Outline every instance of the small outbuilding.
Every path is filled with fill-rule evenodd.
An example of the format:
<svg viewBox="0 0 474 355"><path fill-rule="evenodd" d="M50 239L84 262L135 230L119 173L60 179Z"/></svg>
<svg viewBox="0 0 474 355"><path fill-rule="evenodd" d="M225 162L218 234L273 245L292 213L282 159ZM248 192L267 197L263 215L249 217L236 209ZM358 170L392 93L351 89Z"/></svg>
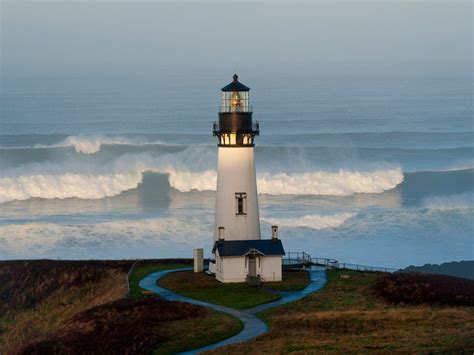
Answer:
<svg viewBox="0 0 474 355"><path fill-rule="evenodd" d="M212 251L215 257L215 263L210 264L210 271L216 274L216 279L222 282L247 282L253 279L265 282L282 281L282 258L285 254L281 240L275 238L264 240L216 240Z"/></svg>

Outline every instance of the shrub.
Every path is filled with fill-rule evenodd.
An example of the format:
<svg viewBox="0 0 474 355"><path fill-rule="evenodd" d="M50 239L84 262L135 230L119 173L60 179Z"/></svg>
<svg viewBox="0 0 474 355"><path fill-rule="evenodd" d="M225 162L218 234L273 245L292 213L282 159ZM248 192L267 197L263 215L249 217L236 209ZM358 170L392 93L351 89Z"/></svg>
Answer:
<svg viewBox="0 0 474 355"><path fill-rule="evenodd" d="M422 304L422 303L452 305L474 305L474 281L466 279L449 276L433 274L413 273L398 273L388 274L380 278L375 284L375 290L378 295L393 303Z"/></svg>
<svg viewBox="0 0 474 355"><path fill-rule="evenodd" d="M190 319L207 315L208 311L203 307L186 303L169 301L155 298L145 299L124 299L89 309L73 317L59 329L44 339L31 343L19 350L18 354L69 354L102 353L119 354L148 353L170 339L165 326L165 322Z"/></svg>

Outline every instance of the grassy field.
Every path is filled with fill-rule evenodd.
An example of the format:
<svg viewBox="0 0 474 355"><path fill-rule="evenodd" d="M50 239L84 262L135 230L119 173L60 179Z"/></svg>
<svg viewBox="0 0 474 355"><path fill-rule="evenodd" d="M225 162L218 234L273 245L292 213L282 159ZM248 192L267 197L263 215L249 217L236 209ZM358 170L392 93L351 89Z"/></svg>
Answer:
<svg viewBox="0 0 474 355"><path fill-rule="evenodd" d="M396 353L403 354L436 352L441 351L453 351L459 349L474 350L474 307L460 306L423 304L408 304L404 302L394 302L380 295L380 282L386 275L382 274L345 271L328 271L328 283L325 288L301 300L261 313L271 327L270 332L247 343L224 347L213 352L217 354L242 353L286 353L291 352L314 353ZM398 293L398 289L407 286L403 283L390 293ZM423 285L429 288L424 280ZM409 288L415 291L419 288Z"/></svg>
<svg viewBox="0 0 474 355"><path fill-rule="evenodd" d="M133 261L61 261L39 260L30 261L0 262L0 354L56 353L62 351L71 353L82 348L86 353L89 346L93 346L95 353L132 353L143 352L172 353L206 345L224 339L241 331L243 323L232 317L197 306L161 300L154 297L143 299L139 297L132 299L127 298L127 273ZM180 260L142 261L135 270L133 282L136 287L135 295L142 295L137 284L141 277L156 270L186 265Z"/></svg>
<svg viewBox="0 0 474 355"><path fill-rule="evenodd" d="M235 318L213 310L209 309L207 315L204 319L198 321L190 320L176 321L167 325L166 330L169 339L153 351L153 354L173 354L198 348L212 344L228 338L241 332L244 326L242 322Z"/></svg>
<svg viewBox="0 0 474 355"><path fill-rule="evenodd" d="M127 271L133 262L123 261L92 261L88 262L72 261L35 260L37 261L10 261L0 262L0 319L2 319L2 332L0 332L0 353L5 354L15 353L19 346L43 337L55 330L64 322L70 318L89 308L117 300L125 297L127 292L126 277Z"/></svg>
<svg viewBox="0 0 474 355"><path fill-rule="evenodd" d="M156 298L145 298L143 299L124 299L89 309L71 318L55 331L43 338L31 343L20 349L17 353L26 355L40 353L47 354L92 354L100 352L110 354L120 353L139 354L153 353L164 354L173 353L208 344L220 340L241 330L241 324L228 317L223 317L218 313L199 306L187 303L167 301Z"/></svg>
<svg viewBox="0 0 474 355"><path fill-rule="evenodd" d="M226 306L235 309L246 309L281 298L272 291L277 290L282 290L287 291L301 289L305 287L309 282L309 277L307 271L285 271L283 275L283 282L278 282L266 283L264 288L251 287L245 283L239 283L223 284L216 280L214 276L210 276L204 273L194 273L191 271L184 271L169 274L165 276L159 281L159 285L161 286L188 297Z"/></svg>

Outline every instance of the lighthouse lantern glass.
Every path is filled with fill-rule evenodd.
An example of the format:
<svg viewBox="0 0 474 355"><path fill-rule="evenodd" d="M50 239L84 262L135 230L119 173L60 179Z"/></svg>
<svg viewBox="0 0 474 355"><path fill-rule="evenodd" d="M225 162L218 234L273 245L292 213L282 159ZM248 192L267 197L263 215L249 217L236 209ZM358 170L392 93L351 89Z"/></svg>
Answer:
<svg viewBox="0 0 474 355"><path fill-rule="evenodd" d="M220 112L251 112L251 109L249 105L249 91L227 91L222 93L221 109Z"/></svg>

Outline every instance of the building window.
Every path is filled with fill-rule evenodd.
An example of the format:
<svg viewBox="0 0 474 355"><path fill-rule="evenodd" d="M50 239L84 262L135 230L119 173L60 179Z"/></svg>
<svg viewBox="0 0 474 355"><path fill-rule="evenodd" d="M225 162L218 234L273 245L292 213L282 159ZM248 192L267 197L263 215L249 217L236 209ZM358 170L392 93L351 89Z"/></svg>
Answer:
<svg viewBox="0 0 474 355"><path fill-rule="evenodd" d="M246 215L247 210L246 201L247 194L246 193L238 192L240 193L235 193L236 209L236 215Z"/></svg>

